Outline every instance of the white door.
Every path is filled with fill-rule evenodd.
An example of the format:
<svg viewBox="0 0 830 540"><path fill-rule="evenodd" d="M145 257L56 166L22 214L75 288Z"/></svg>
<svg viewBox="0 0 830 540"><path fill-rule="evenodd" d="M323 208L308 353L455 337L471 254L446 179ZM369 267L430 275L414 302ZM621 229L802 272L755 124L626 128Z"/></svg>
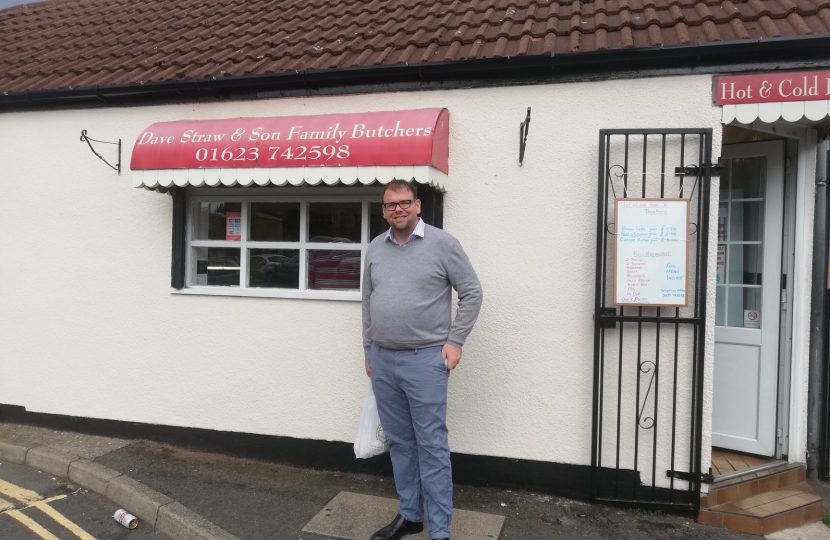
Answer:
<svg viewBox="0 0 830 540"><path fill-rule="evenodd" d="M723 146L722 158L726 167L721 179L718 224L713 423L712 446L774 457L775 443L781 274L784 169L783 164L783 140Z"/></svg>

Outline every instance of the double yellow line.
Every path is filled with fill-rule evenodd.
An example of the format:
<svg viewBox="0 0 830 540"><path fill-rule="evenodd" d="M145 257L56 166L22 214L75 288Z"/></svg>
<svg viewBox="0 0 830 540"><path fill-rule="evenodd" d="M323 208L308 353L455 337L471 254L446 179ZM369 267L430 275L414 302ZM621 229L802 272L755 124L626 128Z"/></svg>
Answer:
<svg viewBox="0 0 830 540"><path fill-rule="evenodd" d="M61 540L30 518L21 511L30 508L36 508L70 531L82 540L97 540L53 508L48 504L68 497L64 495L44 499L35 492L20 487L4 481L0 478L0 515L5 514L19 522L41 538L45 540ZM24 508L17 510L12 503L2 498L3 496L25 504Z"/></svg>

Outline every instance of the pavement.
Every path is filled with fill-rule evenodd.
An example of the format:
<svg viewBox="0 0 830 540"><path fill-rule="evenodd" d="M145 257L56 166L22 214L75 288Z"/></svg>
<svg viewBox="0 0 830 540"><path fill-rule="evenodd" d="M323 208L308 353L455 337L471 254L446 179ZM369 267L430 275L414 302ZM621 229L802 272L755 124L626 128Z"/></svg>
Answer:
<svg viewBox="0 0 830 540"><path fill-rule="evenodd" d="M112 519L112 507L124 508L139 517L139 527L134 531L116 529L100 532L89 525L91 539L145 538L179 540L316 540L334 538L359 540L393 517L397 497L390 477L297 467L200 451L151 441L118 439L0 422L0 480L10 482L8 466L46 474L54 489L63 489L70 503L88 499L70 499L67 488L82 489L104 501L100 506L86 506L81 514L118 526ZM721 540L758 538L747 534L704 525L686 517L653 511L631 510L561 498L538 492L455 485L453 540L487 540L704 539ZM819 522L769 535L772 540L830 540L830 529ZM8 520L0 519L0 539L18 539L4 529ZM81 515L65 510L67 517ZM79 537L55 535L58 539ZM418 540L427 535L409 537Z"/></svg>

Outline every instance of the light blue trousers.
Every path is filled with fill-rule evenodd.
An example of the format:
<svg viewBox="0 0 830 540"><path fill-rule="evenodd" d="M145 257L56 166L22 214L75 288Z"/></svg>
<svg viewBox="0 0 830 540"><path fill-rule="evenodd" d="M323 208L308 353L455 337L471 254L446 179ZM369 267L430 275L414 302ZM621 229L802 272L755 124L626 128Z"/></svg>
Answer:
<svg viewBox="0 0 830 540"><path fill-rule="evenodd" d="M416 350L391 350L372 345L368 359L372 374L372 382L382 426L389 440L396 488L400 498L400 514L409 521L423 521L425 507L430 538L449 538L452 513L452 478L446 421L448 371L441 353L443 347L433 347Z"/></svg>

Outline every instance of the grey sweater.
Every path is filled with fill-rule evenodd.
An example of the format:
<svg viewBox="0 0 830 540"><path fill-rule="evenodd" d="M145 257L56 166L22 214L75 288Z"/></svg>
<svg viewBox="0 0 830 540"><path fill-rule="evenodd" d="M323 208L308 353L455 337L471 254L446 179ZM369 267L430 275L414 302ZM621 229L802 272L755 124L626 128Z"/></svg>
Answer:
<svg viewBox="0 0 830 540"><path fill-rule="evenodd" d="M413 349L451 344L462 348L479 314L483 295L481 285L469 260L457 239L440 229L426 225L423 238L414 236L403 248L381 234L373 240L367 249L362 287L363 329L363 345L368 350L372 343L391 349ZM451 287L458 292L458 305L455 320L451 321Z"/></svg>

